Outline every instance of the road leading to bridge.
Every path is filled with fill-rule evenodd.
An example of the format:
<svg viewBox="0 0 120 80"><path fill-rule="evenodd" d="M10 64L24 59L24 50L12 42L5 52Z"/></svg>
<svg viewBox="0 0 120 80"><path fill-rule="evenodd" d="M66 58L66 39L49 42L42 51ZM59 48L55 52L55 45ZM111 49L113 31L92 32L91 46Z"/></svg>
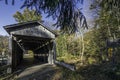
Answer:
<svg viewBox="0 0 120 80"><path fill-rule="evenodd" d="M37 65L27 68L23 70L20 70L22 71L18 74L17 79L18 80L52 80L52 77L50 76L53 76L57 69L55 66L56 65L44 64L40 64L42 65Z"/></svg>

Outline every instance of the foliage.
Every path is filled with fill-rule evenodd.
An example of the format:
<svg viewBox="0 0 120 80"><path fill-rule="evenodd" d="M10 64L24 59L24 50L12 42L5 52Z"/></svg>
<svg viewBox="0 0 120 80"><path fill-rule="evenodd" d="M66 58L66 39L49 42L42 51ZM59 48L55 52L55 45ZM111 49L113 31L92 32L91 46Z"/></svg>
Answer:
<svg viewBox="0 0 120 80"><path fill-rule="evenodd" d="M30 10L27 8L22 12L24 13L22 13L18 11L13 15L13 16L17 22L25 22L35 20L41 20L42 16L40 15L35 14L35 10Z"/></svg>
<svg viewBox="0 0 120 80"><path fill-rule="evenodd" d="M120 20L120 14L119 16L120 12L120 4L119 6L120 0L102 0L100 4L100 5L102 8L102 10L106 10L104 11L108 12L108 14L114 18L114 20L115 18L117 22L115 23L118 23L119 26Z"/></svg>
<svg viewBox="0 0 120 80"><path fill-rule="evenodd" d="M52 18L55 19L57 18L57 21L56 24L58 28L59 26L62 31L63 29L63 32L66 32L68 29L70 33L74 33L77 29L76 23L77 24L78 24L81 23L82 27L87 27L86 19L85 17L79 9L78 10L76 4L83 4L83 0L51 0L53 1L47 0L35 0L37 1L33 0L25 0L23 6L21 7L35 7L35 8L37 12L37 13L41 13L43 11L48 14L48 18L50 16L54 17ZM80 18L80 22L78 23L77 18Z"/></svg>
<svg viewBox="0 0 120 80"><path fill-rule="evenodd" d="M97 18L96 22L100 28L101 27L106 28L107 32L109 32L109 37L113 37L112 38L114 37L119 38L120 36L119 37L120 29L120 14L119 16L120 12L120 4L119 6L120 0L94 0L94 4L90 5L93 7L90 9L96 9L99 17Z"/></svg>
<svg viewBox="0 0 120 80"><path fill-rule="evenodd" d="M66 43L67 41L66 36L62 35L58 36L56 40L57 46L57 54L58 52L57 56L61 56L59 57L64 56L65 56L66 53L67 55L67 48ZM61 45L61 46L60 47L60 45Z"/></svg>
<svg viewBox="0 0 120 80"><path fill-rule="evenodd" d="M98 13L97 11L99 17L97 18L95 22L97 25L94 26L96 27L92 30L93 32L92 37L92 39L93 37L92 42L94 42L94 46L93 49L96 50L92 53L96 54L96 57L100 58L98 59L101 61L105 60L107 57L107 53L106 49L107 51L106 47L107 49L106 41L109 40L117 40L115 39L120 38L120 14L119 16L120 12L120 4L119 6L120 1L118 0L94 0L94 4L92 4L92 8L90 9L97 9ZM97 56L97 53L98 54L100 55ZM111 54L110 50L109 53ZM90 50L92 50L91 48Z"/></svg>
<svg viewBox="0 0 120 80"><path fill-rule="evenodd" d="M56 41L57 45L57 59L61 61L65 61L64 62L72 64L83 63L83 60L85 60L85 55L84 57L81 53L83 52L81 52L82 48L82 44L81 46L82 40L80 38L75 36L75 34L70 35L66 34L61 34L61 35L57 37ZM82 55L82 59L81 61L81 57Z"/></svg>
<svg viewBox="0 0 120 80"><path fill-rule="evenodd" d="M57 45L57 52L59 57L62 56L66 56L64 55L70 54L74 56L79 56L80 52L80 45L79 47L80 43L79 37L78 39L75 39L75 35L72 35L65 34L58 36L56 40L57 42L56 41Z"/></svg>
<svg viewBox="0 0 120 80"><path fill-rule="evenodd" d="M107 32L102 30L103 29L98 28L94 28L92 29L91 30L84 34L85 46L85 53L86 59L89 59L87 60L89 63L89 60L92 61L99 63L100 62L104 60L102 59L106 57L106 35L108 35L104 32ZM91 60L92 59L94 60Z"/></svg>
<svg viewBox="0 0 120 80"><path fill-rule="evenodd" d="M8 50L8 36L1 36L0 34L0 53L4 52L3 51L7 52Z"/></svg>
<svg viewBox="0 0 120 80"><path fill-rule="evenodd" d="M103 26L96 28L96 27L91 29L85 33L84 34L84 42L85 48L84 55L83 59L85 64L96 64L101 63L107 60L108 58L107 54L106 41L109 37L109 34L108 29L109 28ZM62 61L69 63L72 62L70 63L75 63L76 65L80 64L78 63L82 61L80 59L82 46L81 44L81 40L80 38L76 38L75 35L61 35L59 36L58 36L56 40L57 42L57 55L59 60ZM108 53L111 54L111 52Z"/></svg>
<svg viewBox="0 0 120 80"><path fill-rule="evenodd" d="M86 19L82 12L81 11L81 7L76 5L82 5L84 0L25 0L22 6L20 7L22 8L26 7L29 8L29 7L33 9L33 7L36 11L36 13L41 14L43 12L48 14L48 16L46 17L52 16L53 19L57 19L57 21L55 25L65 32L73 33L77 30L78 26L76 26L80 23L81 26L85 28L86 26L87 28L87 24ZM6 4L8 4L8 0L5 0ZM12 4L14 4L15 0L12 0ZM79 21L77 20L79 17Z"/></svg>
<svg viewBox="0 0 120 80"><path fill-rule="evenodd" d="M108 35L108 40L111 36L114 40L115 37L118 38L120 37L119 32L120 34L119 27L120 25L118 21L117 23L117 19L113 16L112 16L107 12L104 10L102 10L100 14L100 16L98 20L97 21L98 25L100 25L101 29L105 28L105 30Z"/></svg>

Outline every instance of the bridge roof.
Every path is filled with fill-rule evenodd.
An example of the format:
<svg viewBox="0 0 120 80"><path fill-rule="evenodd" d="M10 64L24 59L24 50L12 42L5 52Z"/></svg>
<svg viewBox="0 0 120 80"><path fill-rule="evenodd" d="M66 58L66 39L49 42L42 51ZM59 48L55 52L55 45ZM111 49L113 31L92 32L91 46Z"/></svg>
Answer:
<svg viewBox="0 0 120 80"><path fill-rule="evenodd" d="M56 36L58 36L58 34L53 30L48 27L50 26L45 26L42 21L38 21L34 20L36 21L31 21L25 22L14 24L3 26L6 31L10 34L11 31L15 29L16 29L16 30L20 28L24 28L25 25L29 25L33 24L40 25L52 33Z"/></svg>

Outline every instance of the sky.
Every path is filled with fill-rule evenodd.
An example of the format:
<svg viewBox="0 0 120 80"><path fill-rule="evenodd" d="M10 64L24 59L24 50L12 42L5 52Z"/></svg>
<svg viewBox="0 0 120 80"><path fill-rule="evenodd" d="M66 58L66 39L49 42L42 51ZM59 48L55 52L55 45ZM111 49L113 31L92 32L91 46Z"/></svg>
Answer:
<svg viewBox="0 0 120 80"><path fill-rule="evenodd" d="M0 1L0 35L8 35L6 31L4 30L3 26L17 23L13 17L13 14L17 13L15 12L18 11L22 12L23 10L24 9L20 9L20 8L24 1L22 0L14 0L16 1L14 5L10 4L13 3L11 1L13 0L7 0L9 1L8 5L6 5L4 0L2 1ZM87 20L88 24L92 24L93 15L91 11L90 9L89 11L89 7L91 3L91 0L84 0L84 3L82 7L83 7L83 10L82 11L85 16ZM46 14L42 14L42 19L46 21L54 22L56 22L51 19L53 18L46 18Z"/></svg>

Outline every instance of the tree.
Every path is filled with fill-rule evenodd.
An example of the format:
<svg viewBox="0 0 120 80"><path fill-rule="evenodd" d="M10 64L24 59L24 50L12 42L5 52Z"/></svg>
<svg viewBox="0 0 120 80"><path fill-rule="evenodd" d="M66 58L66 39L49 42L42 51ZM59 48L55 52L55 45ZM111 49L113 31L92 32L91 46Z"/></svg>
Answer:
<svg viewBox="0 0 120 80"><path fill-rule="evenodd" d="M3 51L7 52L8 50L8 36L4 36L0 35L0 55Z"/></svg>
<svg viewBox="0 0 120 80"><path fill-rule="evenodd" d="M120 25L120 12L119 8L120 10L120 4L119 6L120 0L94 0L94 4L92 4L92 9L95 9L99 12L97 12L99 17L96 19L96 23L98 27L94 30L97 30L93 32L96 34L93 34L94 38L94 41L97 46L97 48L96 49L99 54L102 60L105 60L107 52L106 54L106 41L109 40L115 40L115 39L120 37L120 29L119 31Z"/></svg>
<svg viewBox="0 0 120 80"><path fill-rule="evenodd" d="M35 20L41 20L42 16L39 14L40 15L35 14L35 10L30 10L27 8L22 12L24 13L22 13L18 11L17 11L13 16L17 22L25 22Z"/></svg>
<svg viewBox="0 0 120 80"><path fill-rule="evenodd" d="M21 8L26 7L30 8L28 7L30 7L35 9L38 14L40 14L42 12L49 14L48 15L47 17L51 16L54 18L52 19L57 19L57 21L55 25L56 25L58 29L58 27L65 32L67 30L69 30L69 33L74 33L77 29L77 28L76 24L80 24L78 23L83 24L80 26L85 27L87 27L86 19L82 12L81 13L81 9L80 6L76 6L79 5L83 4L83 0L25 0L22 6L21 7ZM79 16L81 22L77 23L79 22L76 21ZM15 2L15 0L12 0L12 4L16 3ZM8 3L8 0L5 0L6 4Z"/></svg>
<svg viewBox="0 0 120 80"><path fill-rule="evenodd" d="M109 28L109 32L112 32L110 34L112 38L115 34L117 38L118 37L118 33L120 32L119 30L120 26L120 4L119 6L120 0L94 0L94 4L92 4L92 9L97 9L99 16L97 20L97 24L101 26L101 25L105 27L108 27Z"/></svg>

